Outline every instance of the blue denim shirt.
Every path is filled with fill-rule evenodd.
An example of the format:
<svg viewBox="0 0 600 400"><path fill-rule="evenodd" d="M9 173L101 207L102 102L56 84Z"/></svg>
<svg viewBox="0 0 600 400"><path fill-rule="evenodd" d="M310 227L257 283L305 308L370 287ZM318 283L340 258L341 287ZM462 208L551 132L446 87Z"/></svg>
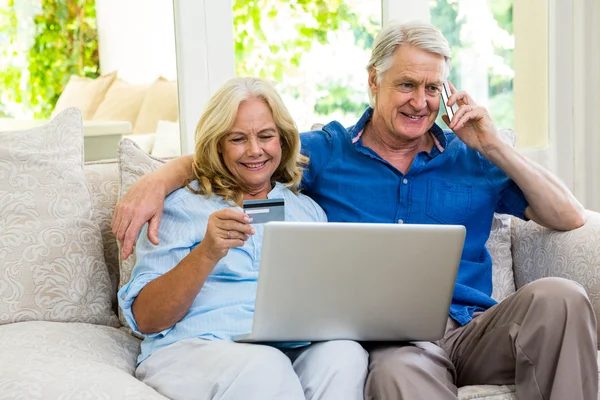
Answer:
<svg viewBox="0 0 600 400"><path fill-rule="evenodd" d="M435 145L430 153L419 152L405 175L371 149L363 145L360 135L374 110L368 108L355 126L347 129L334 120L319 130L301 134L303 152L311 159L303 179L303 192L313 198L325 211L329 221L346 222L403 223L428 224L456 224L465 226L467 233L449 315L463 326L472 319L473 312L484 310L497 303L492 299L492 259L485 246L490 233L494 212L511 214L521 218L528 204L521 190L504 172L466 145L450 131L444 131L435 124L431 129L442 150ZM431 250L436 251L434 242Z"/></svg>

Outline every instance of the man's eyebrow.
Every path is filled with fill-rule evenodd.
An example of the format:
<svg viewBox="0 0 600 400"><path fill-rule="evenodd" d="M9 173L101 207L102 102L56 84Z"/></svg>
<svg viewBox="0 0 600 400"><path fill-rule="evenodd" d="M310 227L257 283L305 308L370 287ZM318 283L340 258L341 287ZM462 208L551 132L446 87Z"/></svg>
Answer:
<svg viewBox="0 0 600 400"><path fill-rule="evenodd" d="M395 84L402 83L409 83L418 85L422 83L422 81L416 79L409 76L399 76L394 82ZM429 85L442 86L443 82L439 80L436 80L436 81L425 84L429 86Z"/></svg>
<svg viewBox="0 0 600 400"><path fill-rule="evenodd" d="M419 82L415 79L411 77L407 76L400 76L393 82L396 83L409 83L418 84Z"/></svg>

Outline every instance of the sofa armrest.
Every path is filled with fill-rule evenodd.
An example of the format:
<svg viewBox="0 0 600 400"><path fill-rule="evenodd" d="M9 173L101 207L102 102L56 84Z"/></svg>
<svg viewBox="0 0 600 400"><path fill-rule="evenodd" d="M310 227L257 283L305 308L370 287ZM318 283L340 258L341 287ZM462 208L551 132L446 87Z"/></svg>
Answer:
<svg viewBox="0 0 600 400"><path fill-rule="evenodd" d="M586 223L580 228L566 232L555 231L542 227L531 221L525 222L517 218L512 218L512 236L511 240L515 280L517 289L528 283L541 278L550 276L561 277L573 280L581 284L586 290L595 310L597 318L600 322L600 214L592 211L586 211Z"/></svg>

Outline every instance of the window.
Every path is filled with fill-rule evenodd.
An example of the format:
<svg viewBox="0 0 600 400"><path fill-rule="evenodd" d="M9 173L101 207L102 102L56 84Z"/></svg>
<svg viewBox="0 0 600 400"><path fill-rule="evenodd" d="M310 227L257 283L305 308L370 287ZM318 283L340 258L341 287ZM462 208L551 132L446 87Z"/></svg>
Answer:
<svg viewBox="0 0 600 400"><path fill-rule="evenodd" d="M381 3L370 0L321 0L315 1L257 0L250 2L243 0L234 0L233 5L233 15L235 50L235 71L237 76L259 76L273 81L301 131L310 129L313 123L326 123L335 119L348 126L354 124L368 105L367 78L366 67L374 38L381 27Z"/></svg>
<svg viewBox="0 0 600 400"><path fill-rule="evenodd" d="M513 30L513 0L496 0L492 1L470 0L441 0L430 2L431 23L438 27L449 42L453 56L453 67L449 79L458 89L467 91L477 103L487 107L498 127L515 129L515 116L513 82L514 75L513 56L515 41ZM443 123L439 117L438 123Z"/></svg>

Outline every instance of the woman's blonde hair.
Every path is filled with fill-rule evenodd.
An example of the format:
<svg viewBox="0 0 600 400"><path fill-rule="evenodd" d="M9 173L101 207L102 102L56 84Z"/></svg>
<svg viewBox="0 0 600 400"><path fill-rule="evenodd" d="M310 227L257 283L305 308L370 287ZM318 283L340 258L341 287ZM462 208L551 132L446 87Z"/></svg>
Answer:
<svg viewBox="0 0 600 400"><path fill-rule="evenodd" d="M308 158L300 154L300 141L297 127L274 87L263 79L247 77L237 77L226 82L211 98L197 125L195 133L195 150L193 164L193 173L199 184L200 189L196 193L208 196L215 194L221 196L227 201L241 204L243 197L242 185L227 168L218 149L219 143L230 131L234 124L240 104L248 99L255 98L263 100L272 112L273 119L279 131L282 150L281 161L271 179L282 184L297 194L300 182L302 178L303 168L308 162Z"/></svg>

